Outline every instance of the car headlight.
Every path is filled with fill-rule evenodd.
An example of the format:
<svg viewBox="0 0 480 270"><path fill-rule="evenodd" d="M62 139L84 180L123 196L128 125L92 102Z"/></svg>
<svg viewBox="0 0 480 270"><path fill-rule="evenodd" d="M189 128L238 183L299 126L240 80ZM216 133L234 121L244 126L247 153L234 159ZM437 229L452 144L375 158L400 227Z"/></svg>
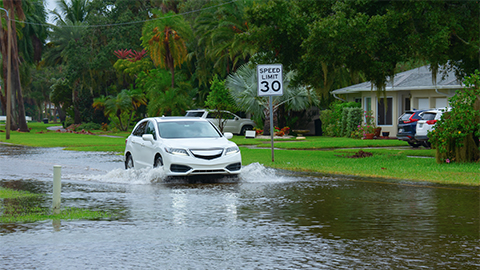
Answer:
<svg viewBox="0 0 480 270"><path fill-rule="evenodd" d="M225 156L226 155L234 154L240 152L239 148L236 146L232 147L230 147L226 148L225 152Z"/></svg>
<svg viewBox="0 0 480 270"><path fill-rule="evenodd" d="M189 156L188 152L184 149L174 148L165 148L165 151L168 153L175 155Z"/></svg>

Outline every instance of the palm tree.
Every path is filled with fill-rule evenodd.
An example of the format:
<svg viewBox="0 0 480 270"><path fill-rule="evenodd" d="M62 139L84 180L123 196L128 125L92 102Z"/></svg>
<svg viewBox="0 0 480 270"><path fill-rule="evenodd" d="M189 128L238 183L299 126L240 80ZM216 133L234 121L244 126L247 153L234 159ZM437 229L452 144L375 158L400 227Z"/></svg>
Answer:
<svg viewBox="0 0 480 270"><path fill-rule="evenodd" d="M76 44L82 37L85 30L86 20L90 2L87 0L72 0L68 2L65 0L57 0L57 8L52 11L56 25L52 27L53 31L51 34L51 42L47 46L49 49L44 58L46 63L50 65L65 63L73 58L69 59L69 52L76 50L72 50L72 46L79 46ZM82 82L78 78L70 83L73 85L72 89L74 121L78 125L81 121L80 112L78 102L79 91L82 89ZM83 68L80 72L87 72Z"/></svg>
<svg viewBox="0 0 480 270"><path fill-rule="evenodd" d="M270 118L269 109L269 97L259 97L257 93L257 76L256 69L245 64L238 69L236 73L228 76L224 85L230 90L240 109L254 114L255 115L262 115L265 117L264 134L270 134L270 127L268 123ZM313 91L304 86L294 86L290 84L295 76L295 72L291 71L284 76L283 87L283 96L275 96L272 98L273 116L280 106L285 105L287 110L299 111L306 109L310 106L318 104L318 98L315 91Z"/></svg>
<svg viewBox="0 0 480 270"><path fill-rule="evenodd" d="M66 25L67 21L72 22L84 22L88 14L89 0L71 0L69 5L66 0L56 0L56 4L59 9L58 11L56 8L51 12L54 16L53 21L58 23L56 24Z"/></svg>
<svg viewBox="0 0 480 270"><path fill-rule="evenodd" d="M204 9L200 15L195 19L195 31L198 37L198 47L204 49L201 51L197 51L197 58L204 61L209 61L213 62L214 70L222 77L236 70L238 66L248 61L251 55L255 54L257 50L256 46L245 42L237 37L248 30L248 24L244 18L244 4L242 0L217 7L214 9ZM208 5L218 5L220 1L213 1ZM202 70L196 70L205 77L211 74L202 74ZM208 82L209 78L199 78Z"/></svg>
<svg viewBox="0 0 480 270"><path fill-rule="evenodd" d="M29 130L25 117L25 109L21 83L20 66L19 47L17 43L17 36L16 19L20 20L24 20L26 17L22 6L29 8L39 1L31 0L27 1L3 0L3 7L9 12L9 17L7 18L6 13L3 13L6 19L10 19L11 25L12 40L11 43L12 47L11 56L11 71L12 75L11 88L13 100L17 103L12 105L12 110L11 129L18 129L24 132L28 132ZM4 70L3 74L7 74L8 63L7 62L7 54L8 40L6 37L7 33L1 24L0 35L1 50L3 61L3 66ZM4 80L5 92L6 97L7 80ZM1 95L2 104L7 102ZM33 36L39 38L40 33L37 35Z"/></svg>
<svg viewBox="0 0 480 270"><path fill-rule="evenodd" d="M152 10L155 19L150 20L145 23L142 32L142 46L148 50L155 65L161 68L165 68L171 72L171 87L175 88L175 67L180 65L187 60L187 50L186 43L189 39L191 35L191 29L188 23L180 16L176 16L175 13L171 12L164 14L157 10Z"/></svg>

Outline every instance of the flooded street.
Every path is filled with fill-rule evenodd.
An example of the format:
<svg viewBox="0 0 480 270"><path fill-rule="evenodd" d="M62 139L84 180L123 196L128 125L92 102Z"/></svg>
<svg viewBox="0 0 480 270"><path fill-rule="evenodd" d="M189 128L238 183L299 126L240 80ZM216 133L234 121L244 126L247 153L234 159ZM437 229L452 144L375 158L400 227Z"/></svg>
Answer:
<svg viewBox="0 0 480 270"><path fill-rule="evenodd" d="M392 180L299 174L265 168L260 164L252 164L244 167L239 180L225 179L191 181L180 179L165 179L161 170L125 171L121 156L110 153L64 151L58 148L33 148L0 144L0 186L48 194L37 202L42 207L51 207L53 170L54 165L62 165L62 207L75 207L106 211L114 214L111 218L96 220L62 220L60 225L52 224L52 220L30 223L0 223L0 269L277 269L480 269L480 193L478 187L455 186ZM0 199L0 216L5 202Z"/></svg>

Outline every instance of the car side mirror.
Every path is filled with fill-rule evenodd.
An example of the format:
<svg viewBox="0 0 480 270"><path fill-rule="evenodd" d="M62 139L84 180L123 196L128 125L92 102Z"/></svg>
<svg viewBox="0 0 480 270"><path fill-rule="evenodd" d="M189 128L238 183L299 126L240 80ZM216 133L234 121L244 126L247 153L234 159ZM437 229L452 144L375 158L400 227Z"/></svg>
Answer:
<svg viewBox="0 0 480 270"><path fill-rule="evenodd" d="M239 117L235 117L234 120L237 121L241 119Z"/></svg>
<svg viewBox="0 0 480 270"><path fill-rule="evenodd" d="M230 132L225 132L224 135L225 138L229 139L233 138L233 134Z"/></svg>
<svg viewBox="0 0 480 270"><path fill-rule="evenodd" d="M143 134L142 137L143 140L146 141L151 141L149 142L154 143L154 138L152 134Z"/></svg>

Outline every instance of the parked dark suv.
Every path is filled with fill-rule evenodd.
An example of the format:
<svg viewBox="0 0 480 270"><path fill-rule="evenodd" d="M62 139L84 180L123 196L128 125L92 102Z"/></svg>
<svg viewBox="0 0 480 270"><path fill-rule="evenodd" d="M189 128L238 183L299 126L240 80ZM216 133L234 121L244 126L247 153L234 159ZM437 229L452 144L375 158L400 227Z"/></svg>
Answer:
<svg viewBox="0 0 480 270"><path fill-rule="evenodd" d="M409 110L404 113L399 117L398 122L398 127L397 138L403 141L407 141L410 146L414 147L418 147L423 144L415 139L416 127L417 121L421 119L420 113L426 110Z"/></svg>

